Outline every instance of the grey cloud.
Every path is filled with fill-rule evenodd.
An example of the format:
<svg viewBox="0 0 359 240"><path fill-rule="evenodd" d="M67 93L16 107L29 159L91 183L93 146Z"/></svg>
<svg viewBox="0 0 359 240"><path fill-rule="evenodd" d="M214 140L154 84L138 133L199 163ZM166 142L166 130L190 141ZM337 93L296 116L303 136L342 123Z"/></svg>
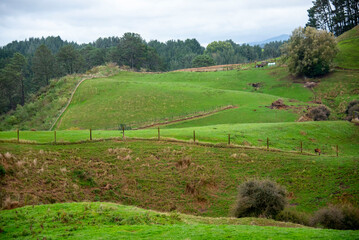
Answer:
<svg viewBox="0 0 359 240"><path fill-rule="evenodd" d="M310 0L274 0L270 1L260 0L255 1L251 0L200 0L196 1L186 0L138 0L126 1L122 0L114 1L109 0L95 1L71 0L55 1L35 0L31 1L19 0L1 0L0 5L0 46L4 45L13 40L22 40L26 38L53 35L59 35L66 40L82 42L90 42L95 40L99 37L114 36L121 36L125 32L135 32L141 34L146 40L155 39L162 41L174 39L196 38L203 44L218 40L232 39L237 42L258 41L285 33L290 33L294 28L305 24L307 20L307 9L312 5Z"/></svg>

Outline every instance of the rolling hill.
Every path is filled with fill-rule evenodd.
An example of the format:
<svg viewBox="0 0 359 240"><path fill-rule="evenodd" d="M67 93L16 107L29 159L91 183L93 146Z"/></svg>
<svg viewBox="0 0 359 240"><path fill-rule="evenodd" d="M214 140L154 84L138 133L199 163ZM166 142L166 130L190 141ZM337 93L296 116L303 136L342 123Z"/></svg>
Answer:
<svg viewBox="0 0 359 240"><path fill-rule="evenodd" d="M359 25L348 31L338 37L338 44L339 52L334 62L339 67L349 69L359 69Z"/></svg>
<svg viewBox="0 0 359 240"><path fill-rule="evenodd" d="M65 238L78 239L217 239L225 237L230 239L239 238L264 239L269 236L273 239L293 239L304 238L327 239L356 239L357 235L355 231L347 231L329 230L306 228L299 225L282 223L270 220L250 218L241 219L225 218L201 218L175 213L166 214L137 208L108 203L77 203L75 204L58 204L29 207L25 207L15 210L1 212L0 224L5 226L2 234L4 238L26 239L35 235L42 239L61 239ZM20 224L16 226L12 224L12 219L17 219ZM253 226L254 222L271 227L265 227Z"/></svg>
<svg viewBox="0 0 359 240"><path fill-rule="evenodd" d="M337 39L340 53L336 59L337 69L325 77L314 79L292 78L283 64L256 70L253 64L243 64L230 71L196 72L141 73L122 71L111 65L98 67L83 75L72 75L53 81L49 87L36 95L31 103L1 117L0 129L5 130L20 128L18 141L16 131L0 131L1 208L16 209L0 211L0 237L26 239L33 237L50 239L73 238L167 238L216 239L220 237L297 238L358 239L358 231L336 231L315 229L261 218L241 219L226 218L231 215L239 184L249 179L270 179L286 187L289 203L288 207L308 217L320 208L330 204L347 203L358 207L359 201L359 127L353 123L343 120L348 102L359 97L359 82L357 40L358 26ZM331 109L330 121L316 121L298 122L299 118L321 102ZM277 109L270 108L271 104L281 98L285 105ZM154 212L124 205L131 205L169 213ZM316 83L314 88L303 87L308 80ZM322 149L321 157L314 154L314 148ZM76 90L74 86L85 79ZM56 131L48 131L53 124Z"/></svg>

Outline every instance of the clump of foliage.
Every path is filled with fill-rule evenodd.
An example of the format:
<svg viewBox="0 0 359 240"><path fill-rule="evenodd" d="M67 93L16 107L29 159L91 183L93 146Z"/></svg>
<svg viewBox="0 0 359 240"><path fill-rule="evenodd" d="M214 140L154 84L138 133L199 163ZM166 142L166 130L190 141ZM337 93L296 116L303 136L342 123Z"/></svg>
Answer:
<svg viewBox="0 0 359 240"><path fill-rule="evenodd" d="M83 186L95 186L96 184L90 173L84 170L80 169L77 169L72 172L73 174L73 178L78 180L78 183Z"/></svg>
<svg viewBox="0 0 359 240"><path fill-rule="evenodd" d="M354 119L355 117L359 117L359 100L354 100L349 103L345 112L348 116L347 118L348 120L352 120L354 115Z"/></svg>
<svg viewBox="0 0 359 240"><path fill-rule="evenodd" d="M204 67L211 66L215 65L214 59L208 55L199 55L195 57L192 62L192 67Z"/></svg>
<svg viewBox="0 0 359 240"><path fill-rule="evenodd" d="M325 105L321 105L313 109L309 112L310 117L315 121L323 121L328 119L330 115L330 111Z"/></svg>
<svg viewBox="0 0 359 240"><path fill-rule="evenodd" d="M234 211L234 216L239 218L242 217L264 217L273 218L279 213L283 210L287 202L286 199L286 191L283 187L272 181L268 180L258 181L260 180L251 180L241 184L239 187L239 192L237 198L237 202L236 207Z"/></svg>
<svg viewBox="0 0 359 240"><path fill-rule="evenodd" d="M334 229L347 230L355 230L359 229L359 209L355 208L350 205L344 205L340 206L330 206L326 208L322 208L315 213L311 220L311 225L317 227L321 227Z"/></svg>
<svg viewBox="0 0 359 240"><path fill-rule="evenodd" d="M5 168L1 165L0 166L0 177L5 176L6 172Z"/></svg>
<svg viewBox="0 0 359 240"><path fill-rule="evenodd" d="M289 70L293 75L298 76L315 77L324 75L328 73L332 66L332 62L338 51L336 44L337 44L334 35L323 30L316 30L315 28L309 27L304 28L300 27L294 30L290 39L283 49L288 63Z"/></svg>
<svg viewBox="0 0 359 240"><path fill-rule="evenodd" d="M310 225L310 217L305 213L296 211L295 209L290 208L286 208L278 214L276 215L275 220L279 221L290 222L308 226Z"/></svg>

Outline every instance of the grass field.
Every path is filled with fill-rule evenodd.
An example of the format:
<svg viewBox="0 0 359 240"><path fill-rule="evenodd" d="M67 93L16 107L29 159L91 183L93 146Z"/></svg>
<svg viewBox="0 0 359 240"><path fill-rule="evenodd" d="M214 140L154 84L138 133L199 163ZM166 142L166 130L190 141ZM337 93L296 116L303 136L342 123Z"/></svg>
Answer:
<svg viewBox="0 0 359 240"><path fill-rule="evenodd" d="M298 109L285 111L274 110L265 108L278 98L290 96L305 100L310 100L311 92L300 84L293 84L286 80L277 80L277 75L267 71L249 70L241 72L236 71L204 73L188 73L184 72L152 74L125 72L110 78L89 80L83 83L77 91L72 102L59 123L57 125L57 129L83 128L106 129L117 129L120 124L139 126L167 119L174 119L200 112L206 112L223 106L232 105L238 106L238 108L226 112L218 119L208 121L207 125L225 123L266 122L293 121L299 118ZM256 91L249 85L254 79L262 83L263 87ZM290 103L286 98L286 103L294 106L309 105L298 101ZM284 91L282 87L288 85L288 89ZM274 92L277 96L272 95Z"/></svg>
<svg viewBox="0 0 359 240"><path fill-rule="evenodd" d="M282 223L263 219L262 224L275 225L270 227L250 226L256 223L259 219L249 218L245 219L215 218L200 218L174 213L166 214L120 205L108 203L69 203L20 208L16 210L4 211L0 212L0 225L3 231L0 236L7 239L27 239L31 238L44 239L62 239L66 238L77 239L224 239L268 239L301 239L305 238L316 239L358 239L358 231L343 231L305 228L298 225ZM17 219L17 225L14 224L13 219ZM282 228L285 226L290 228Z"/></svg>
<svg viewBox="0 0 359 240"><path fill-rule="evenodd" d="M1 161L7 173L2 180L6 184L2 186L2 207L14 200L22 205L76 201L111 201L163 211L174 209L184 213L213 217L229 216L235 200L238 185L247 179L260 178L268 178L286 187L290 197L290 204L300 211L311 212L330 203L336 203L347 201L357 205L359 201L358 155L337 157L329 156L310 156L290 153L268 152L264 150L213 147L181 143L149 141L111 141L64 145L34 145L6 143L0 145ZM194 188L196 192L187 192L188 187Z"/></svg>
<svg viewBox="0 0 359 240"><path fill-rule="evenodd" d="M357 26L350 30L348 31L339 37L338 38L338 44L339 52L334 62L335 62L337 66L344 68L351 69L359 69L359 26Z"/></svg>
<svg viewBox="0 0 359 240"><path fill-rule="evenodd" d="M320 148L325 155L336 155L336 145L339 146L340 155L359 155L359 127L351 123L343 121L325 121L323 122L283 123L237 124L216 125L201 127L186 127L187 122L171 125L165 128L160 128L160 137L170 139L175 139L189 141L193 141L193 131L196 131L196 141L213 143L218 144L224 144L228 143L228 133L230 137L231 144L246 146L263 147L265 149L268 137L270 148L280 149L286 151L300 151L300 142L303 143L302 147L304 152L314 153L314 148ZM56 138L58 143L65 142L76 142L89 140L90 136L89 130L71 130L69 131L56 131ZM29 141L41 143L50 143L54 142L54 132L24 131L20 131L20 139L23 141ZM125 131L125 137L134 138L158 139L158 131L155 127L154 129L137 130ZM94 130L92 133L92 139L122 138L122 131L112 131ZM0 140L17 140L17 132L0 132Z"/></svg>

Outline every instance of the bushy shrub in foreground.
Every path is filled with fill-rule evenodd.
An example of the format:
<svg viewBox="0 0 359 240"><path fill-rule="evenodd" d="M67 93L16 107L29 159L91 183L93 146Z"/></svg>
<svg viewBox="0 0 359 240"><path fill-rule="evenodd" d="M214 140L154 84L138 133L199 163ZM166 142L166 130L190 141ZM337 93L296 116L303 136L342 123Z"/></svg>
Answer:
<svg viewBox="0 0 359 240"><path fill-rule="evenodd" d="M285 209L276 215L275 220L279 221L296 223L299 224L309 226L310 224L310 216L307 214L303 212L299 212L294 209L290 208L285 208Z"/></svg>
<svg viewBox="0 0 359 240"><path fill-rule="evenodd" d="M263 217L274 218L277 214L283 210L287 202L286 199L286 193L285 189L276 183L268 180L258 181L260 180L251 180L241 184L239 187L239 191L237 199L237 203L234 212L234 217Z"/></svg>
<svg viewBox="0 0 359 240"><path fill-rule="evenodd" d="M359 209L355 208L350 205L344 205L342 206L330 206L326 208L322 208L315 213L311 220L311 225L315 227L321 227L334 229L349 230L359 230Z"/></svg>

